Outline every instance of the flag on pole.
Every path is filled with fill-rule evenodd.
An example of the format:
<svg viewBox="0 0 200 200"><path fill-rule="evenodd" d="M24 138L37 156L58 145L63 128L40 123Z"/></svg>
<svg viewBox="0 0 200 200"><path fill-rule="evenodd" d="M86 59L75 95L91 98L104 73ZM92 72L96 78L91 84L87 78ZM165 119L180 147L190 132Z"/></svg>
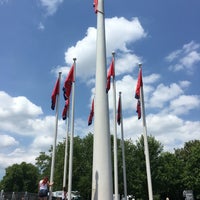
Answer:
<svg viewBox="0 0 200 200"><path fill-rule="evenodd" d="M56 102L56 98L59 93L59 78L58 78L54 87L51 97L51 109L54 110L55 108Z"/></svg>
<svg viewBox="0 0 200 200"><path fill-rule="evenodd" d="M141 117L141 110L140 95L140 90L143 85L142 76L142 69L140 68L138 76L137 85L136 84L135 98L138 99L136 110L136 111L138 115L138 121Z"/></svg>
<svg viewBox="0 0 200 200"><path fill-rule="evenodd" d="M141 117L141 107L140 100L138 98L136 113L137 111L138 117L138 121Z"/></svg>
<svg viewBox="0 0 200 200"><path fill-rule="evenodd" d="M90 113L88 119L88 125L89 127L92 123L93 118L94 114L94 99L93 99L91 108Z"/></svg>
<svg viewBox="0 0 200 200"><path fill-rule="evenodd" d="M140 99L140 88L141 88L143 84L142 77L142 70L141 68L138 75L138 79L136 87L135 96L136 99Z"/></svg>
<svg viewBox="0 0 200 200"><path fill-rule="evenodd" d="M117 122L119 126L121 123L121 99L119 95L118 105L117 116Z"/></svg>
<svg viewBox="0 0 200 200"><path fill-rule="evenodd" d="M67 116L67 113L69 109L69 98L65 100L65 105L63 110L62 115L63 120L65 120Z"/></svg>
<svg viewBox="0 0 200 200"><path fill-rule="evenodd" d="M64 83L63 92L64 98L65 100L69 98L71 93L72 83L73 81L74 83L74 66L73 64L66 79Z"/></svg>
<svg viewBox="0 0 200 200"><path fill-rule="evenodd" d="M98 11L98 0L94 0L93 6L94 8L95 13L99 12Z"/></svg>
<svg viewBox="0 0 200 200"><path fill-rule="evenodd" d="M107 76L107 85L106 90L107 94L110 89L111 76L114 77L115 76L114 63L114 58L112 58L112 61L109 68Z"/></svg>

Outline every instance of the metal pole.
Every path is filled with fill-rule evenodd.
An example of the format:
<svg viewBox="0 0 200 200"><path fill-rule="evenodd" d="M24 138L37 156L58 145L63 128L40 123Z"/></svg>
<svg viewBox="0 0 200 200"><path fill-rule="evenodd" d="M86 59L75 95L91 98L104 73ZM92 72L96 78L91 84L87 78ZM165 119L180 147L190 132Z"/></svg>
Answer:
<svg viewBox="0 0 200 200"><path fill-rule="evenodd" d="M75 85L76 69L76 58L72 59L74 60L74 82L72 84L72 101L71 118L71 132L70 145L70 149L69 166L69 170L68 187L68 199L70 200L71 198L72 182L72 176L73 160L73 147L74 131L74 112L75 96Z"/></svg>
<svg viewBox="0 0 200 200"><path fill-rule="evenodd" d="M104 0L98 0L97 24L96 59L96 83L95 94L94 111L95 109L94 116L94 131L93 154L93 164L92 187L92 200L109 200L113 199L113 184L112 175L111 154L111 150L109 126L109 116L108 101L108 97L106 91L106 81L107 77L106 68L106 53L105 30L104 7Z"/></svg>
<svg viewBox="0 0 200 200"><path fill-rule="evenodd" d="M117 126L116 105L116 89L115 76L114 74L112 81L113 79L112 83L113 87L113 121L114 119L113 123L114 129L113 127L114 132L113 137L114 135L113 139L113 143L114 147L113 146L114 154L114 180L115 196L115 200L118 200L118 167L117 150ZM112 54L114 61L114 71L115 69L115 52L112 52Z"/></svg>
<svg viewBox="0 0 200 200"><path fill-rule="evenodd" d="M126 173L126 169L125 156L124 143L124 139L123 124L123 118L122 109L122 105L121 92L119 92L120 104L120 110L121 108L120 112L121 114L120 118L121 116L120 122L121 120L121 143L122 153L123 169L123 174L124 190L124 194L125 200L127 200L127 186Z"/></svg>
<svg viewBox="0 0 200 200"><path fill-rule="evenodd" d="M50 183L53 183L54 177L54 173L55 157L56 147L57 137L58 121L59 104L60 94L60 84L61 76L61 72L59 72L59 93L56 98L57 98L56 103L56 110L55 125L55 130L54 139L53 148L52 157L51 168ZM51 184L49 191L49 200L53 199L52 198L52 190L53 186Z"/></svg>
<svg viewBox="0 0 200 200"><path fill-rule="evenodd" d="M148 142L147 133L146 120L145 113L144 98L143 89L143 83L140 89L140 93L141 103L142 107L141 105L142 112L143 126L144 148L144 150L146 163L147 179L148 184L148 188L149 200L153 200L153 193L152 189L151 172L150 166L149 151ZM141 71L142 65L143 64L139 64L139 67Z"/></svg>
<svg viewBox="0 0 200 200"><path fill-rule="evenodd" d="M69 106L68 108L66 121L66 125L67 129L66 132L65 147L65 151L64 164L64 168L63 183L63 188L66 187L66 180L67 166L68 151L68 138L69 124Z"/></svg>

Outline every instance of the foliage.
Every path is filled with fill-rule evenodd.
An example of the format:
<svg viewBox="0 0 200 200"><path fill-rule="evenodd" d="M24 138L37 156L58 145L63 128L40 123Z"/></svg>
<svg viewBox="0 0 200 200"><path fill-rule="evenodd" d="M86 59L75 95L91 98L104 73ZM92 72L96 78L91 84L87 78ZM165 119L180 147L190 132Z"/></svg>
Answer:
<svg viewBox="0 0 200 200"><path fill-rule="evenodd" d="M29 192L37 192L38 188L38 185L37 185L39 173L37 167L32 164L28 164L24 162L20 163L22 164L15 164L7 168L6 169L6 173L1 182L1 186L4 191L9 192L15 191L16 192L26 191Z"/></svg>
<svg viewBox="0 0 200 200"><path fill-rule="evenodd" d="M181 175L182 184L184 185L184 189L189 190L193 190L193 191L196 196L200 196L200 169L199 165L200 161L200 140L194 140L186 143L182 149L179 149L175 150L175 154L179 160L181 160L183 163L183 169L184 169Z"/></svg>
<svg viewBox="0 0 200 200"><path fill-rule="evenodd" d="M154 194L154 199L164 199L168 196L171 199L183 199L183 190L193 190L196 197L200 196L200 170L199 166L200 160L200 141L196 140L185 143L184 148L180 149L176 149L174 153L166 152L163 151L163 145L152 136L148 136L148 143L150 159L153 192ZM52 151L52 146L51 146L48 153L42 152L40 154L36 159L36 166L24 163L11 165L13 166L6 168L6 174L0 183L0 187L7 191L25 191L32 192L37 191L38 180L44 176L50 176L50 172ZM133 194L138 199L148 199L148 190L144 148L144 139L142 135L134 144L131 139L124 141L126 167L127 189L127 194ZM89 133L86 137L82 138L78 137L74 137L73 147L73 165L72 190L76 190L79 191L84 200L91 199L92 175L93 143L93 134ZM56 150L53 191L62 190L63 184L64 159L65 149L65 138L63 141L58 143ZM124 194L123 174L122 155L121 142L119 138L117 141L118 153L118 171L119 193ZM113 136L111 136L111 152L113 152ZM68 137L68 153L70 146L70 142ZM66 183L68 183L68 175L67 177Z"/></svg>

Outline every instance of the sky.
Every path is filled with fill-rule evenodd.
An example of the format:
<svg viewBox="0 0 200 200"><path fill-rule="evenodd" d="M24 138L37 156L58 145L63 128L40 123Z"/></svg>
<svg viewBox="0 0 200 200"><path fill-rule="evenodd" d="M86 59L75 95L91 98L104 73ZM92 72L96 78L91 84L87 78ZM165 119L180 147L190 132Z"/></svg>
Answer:
<svg viewBox="0 0 200 200"><path fill-rule="evenodd" d="M93 131L93 125L87 126L92 99L95 93L96 38L96 26L97 18L94 12L92 0L4 0L0 0L0 143L0 181L5 174L5 169L13 164L22 162L35 163L35 159L42 151L47 153L53 143L55 128L55 111L51 111L51 94L59 72L62 72L62 85L73 63L73 58L77 57L76 66L74 135L82 137ZM104 0L105 14L106 48L107 68L110 64L113 50L115 52L116 92L118 102L118 92L122 91L122 100L124 135L125 139L130 139L134 142L138 140L142 133L142 120L137 119L136 107L137 101L134 97L138 73L138 63L142 63L147 134L154 136L156 140L160 141L166 151L174 152L174 149L183 148L185 142L200 138L200 30L199 26L200 18L200 0L195 0L141 1L127 0ZM64 100L61 95L59 105L58 133L57 142L62 142L66 135L66 123L61 116L64 105ZM109 95L110 121L111 135L113 132L113 97L112 86ZM120 138L120 129L118 125L118 138Z"/></svg>

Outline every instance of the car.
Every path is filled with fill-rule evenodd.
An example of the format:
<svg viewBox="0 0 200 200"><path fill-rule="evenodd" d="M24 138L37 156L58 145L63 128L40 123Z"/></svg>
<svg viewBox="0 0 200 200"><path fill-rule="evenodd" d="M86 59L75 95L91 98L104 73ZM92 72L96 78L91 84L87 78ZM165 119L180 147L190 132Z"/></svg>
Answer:
<svg viewBox="0 0 200 200"><path fill-rule="evenodd" d="M54 191L56 192L52 192L52 198L55 199L62 199L62 195L63 191ZM81 198L80 193L77 191L71 191L71 196L73 200L80 200Z"/></svg>

